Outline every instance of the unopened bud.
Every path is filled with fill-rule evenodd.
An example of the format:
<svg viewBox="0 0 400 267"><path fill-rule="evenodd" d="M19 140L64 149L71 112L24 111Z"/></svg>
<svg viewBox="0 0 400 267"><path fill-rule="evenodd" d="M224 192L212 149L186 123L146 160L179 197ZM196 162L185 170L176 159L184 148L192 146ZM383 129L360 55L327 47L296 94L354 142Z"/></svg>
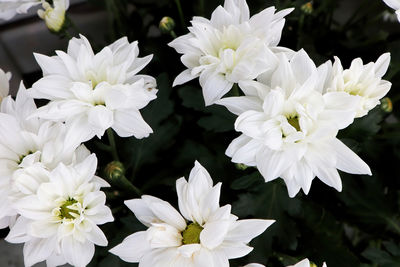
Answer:
<svg viewBox="0 0 400 267"><path fill-rule="evenodd" d="M245 170L249 167L247 165L240 163L236 163L235 165L237 169L241 170Z"/></svg>
<svg viewBox="0 0 400 267"><path fill-rule="evenodd" d="M54 7L52 7L49 3L45 2L42 5L44 9L45 10L38 10L38 16L45 21L46 25L50 31L57 33L60 32L64 25L65 21L65 15L67 7L65 0L55 0L53 1Z"/></svg>
<svg viewBox="0 0 400 267"><path fill-rule="evenodd" d="M124 177L125 173L125 169L122 163L118 161L113 161L109 163L108 163L105 168L104 170L105 178L111 182L112 183L117 181Z"/></svg>
<svg viewBox="0 0 400 267"><path fill-rule="evenodd" d="M162 18L159 24L159 28L162 33L164 34L168 34L174 30L175 26L175 21L170 17L166 16Z"/></svg>
<svg viewBox="0 0 400 267"><path fill-rule="evenodd" d="M388 97L386 97L381 100L381 109L386 112L388 113L392 112L393 108L393 105L391 99Z"/></svg>
<svg viewBox="0 0 400 267"><path fill-rule="evenodd" d="M310 267L318 267L315 263L311 262L310 263Z"/></svg>
<svg viewBox="0 0 400 267"><path fill-rule="evenodd" d="M142 195L141 191L132 184L125 176L125 170L124 166L121 162L117 161L113 161L109 163L108 163L105 168L103 172L104 172L104 177L112 186L125 191L129 191L133 192L137 195L140 196ZM118 192L114 192L114 195L117 196L120 194Z"/></svg>
<svg viewBox="0 0 400 267"><path fill-rule="evenodd" d="M307 14L311 14L313 11L313 5L312 1L310 1L306 3L301 6L301 10L305 13Z"/></svg>

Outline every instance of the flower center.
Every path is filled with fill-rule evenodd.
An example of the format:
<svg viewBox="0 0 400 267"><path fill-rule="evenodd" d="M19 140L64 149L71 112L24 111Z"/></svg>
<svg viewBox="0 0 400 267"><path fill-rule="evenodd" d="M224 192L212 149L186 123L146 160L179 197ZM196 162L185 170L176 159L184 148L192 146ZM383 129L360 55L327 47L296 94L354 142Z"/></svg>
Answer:
<svg viewBox="0 0 400 267"><path fill-rule="evenodd" d="M297 115L293 117L288 117L287 120L290 125L294 127L297 131L301 131L301 130L298 117Z"/></svg>
<svg viewBox="0 0 400 267"><path fill-rule="evenodd" d="M20 156L18 163L19 164L21 164L25 157L34 153L34 152L30 150L25 154Z"/></svg>
<svg viewBox="0 0 400 267"><path fill-rule="evenodd" d="M182 233L182 235L183 241L182 239L183 244L199 244L200 242L200 234L203 229L204 228L195 223L190 223Z"/></svg>
<svg viewBox="0 0 400 267"><path fill-rule="evenodd" d="M73 209L72 209L69 207L77 203L79 201L77 201L73 198L69 198L69 199L65 201L63 205L60 206L60 215L59 215L61 219L75 219L75 217L73 214L79 215L79 213L77 210Z"/></svg>

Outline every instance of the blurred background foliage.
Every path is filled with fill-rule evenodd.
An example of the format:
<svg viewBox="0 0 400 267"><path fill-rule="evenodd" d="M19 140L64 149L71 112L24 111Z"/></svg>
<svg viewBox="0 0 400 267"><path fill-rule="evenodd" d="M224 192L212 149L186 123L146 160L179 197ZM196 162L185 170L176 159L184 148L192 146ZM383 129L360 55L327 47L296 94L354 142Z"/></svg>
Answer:
<svg viewBox="0 0 400 267"><path fill-rule="evenodd" d="M231 162L224 153L228 145L238 134L232 129L235 117L222 107L216 106L205 108L200 88L197 79L185 85L172 88L172 81L184 68L177 53L166 44L173 39L171 35L161 33L157 27L162 17L169 16L175 20L176 26L174 32L179 36L187 33L187 28L193 16L210 17L212 11L224 1L206 0L181 1L175 0L90 0L89 4L107 11L108 29L103 43L93 43L93 47L97 50L122 36L128 36L130 41L139 40L140 55L154 54L154 59L143 72L157 77L159 91L158 98L141 112L155 132L148 138L141 140L133 138L116 138L119 155L126 168L126 177L144 193L159 197L177 206L175 180L182 176L187 177L195 159L208 169L215 182L222 181L221 205L232 204L234 214L242 218L259 218L276 219L275 223L261 236L253 240L254 251L248 256L231 262L234 267L256 262L269 266L287 266L307 257L321 267L324 260L329 267L379 266L388 267L400 266L400 130L398 105L400 98L400 24L381 0L340 1L336 0L315 0L310 2L303 0L247 0L252 15L273 4L279 10L290 7L297 8L287 18L280 45L296 50L304 48L318 65L337 55L346 67L354 58L361 57L365 63L376 60L383 52L391 52L392 59L389 71L385 77L393 83L389 96L393 105L393 112L388 107L388 103L377 107L365 117L357 120L349 127L339 133L339 137L371 166L373 177L342 174L343 192L339 193L315 179L309 196L300 193L293 199L289 198L284 183L279 179L266 184L256 169L250 168L243 170ZM91 266L137 266L123 262L106 251L131 233L145 229L123 204L123 200L138 197L129 187L114 188L107 190L108 204L112 206L116 221L102 227L110 241L108 249L97 247ZM99 149L98 140L89 142L88 147L99 155L99 175L112 159L110 154ZM71 34L76 36L78 29L72 29Z"/></svg>

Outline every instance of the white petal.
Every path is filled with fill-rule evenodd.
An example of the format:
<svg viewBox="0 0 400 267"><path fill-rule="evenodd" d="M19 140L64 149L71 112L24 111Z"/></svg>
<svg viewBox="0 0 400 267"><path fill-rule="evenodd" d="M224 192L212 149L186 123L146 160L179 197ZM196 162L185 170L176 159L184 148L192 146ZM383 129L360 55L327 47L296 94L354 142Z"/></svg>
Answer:
<svg viewBox="0 0 400 267"><path fill-rule="evenodd" d="M108 109L105 106L99 105L96 106L91 108L88 112L88 121L89 123L93 128L99 138L104 135L105 130L106 130L112 126L114 122L113 116L113 112Z"/></svg>
<svg viewBox="0 0 400 267"><path fill-rule="evenodd" d="M355 174L365 174L372 175L371 171L368 165L356 154L344 144L339 140L335 138L333 142L333 146L337 154L337 163L336 167L340 170L350 173Z"/></svg>
<svg viewBox="0 0 400 267"><path fill-rule="evenodd" d="M150 126L146 123L138 110L130 109L126 110L116 110L114 113L114 123L112 127L116 132L119 136L124 137L134 136L139 139L141 139L149 136L150 133L154 133Z"/></svg>
<svg viewBox="0 0 400 267"><path fill-rule="evenodd" d="M380 78L384 76L389 66L391 57L390 54L391 53L384 53L379 57L375 63L375 72L376 76ZM399 5L400 7L400 2Z"/></svg>
<svg viewBox="0 0 400 267"><path fill-rule="evenodd" d="M78 267L83 267L89 264L89 263L93 257L95 249L94 244L90 242L86 241L83 243L73 239L72 237L67 237L62 240L61 245L61 250L67 262L72 265Z"/></svg>
<svg viewBox="0 0 400 267"><path fill-rule="evenodd" d="M216 248L217 247L223 242L230 226L231 222L227 220L222 221L208 222L204 225L204 229L201 231L200 236L201 244L207 248L211 250Z"/></svg>
<svg viewBox="0 0 400 267"><path fill-rule="evenodd" d="M201 85L206 106L208 106L214 103L218 100L229 91L232 87L233 83L227 81L223 75L216 73L211 70L208 70L201 73L200 78L200 85Z"/></svg>
<svg viewBox="0 0 400 267"><path fill-rule="evenodd" d="M192 73L190 69L186 69L178 75L175 79L173 83L173 87L183 84L192 80L196 78L198 76L190 74Z"/></svg>
<svg viewBox="0 0 400 267"><path fill-rule="evenodd" d="M234 242L238 242L249 243L252 239L261 234L272 224L276 221L274 220L265 220L251 219L246 220L241 220L234 222L233 226L229 231L225 239L225 240Z"/></svg>
<svg viewBox="0 0 400 267"><path fill-rule="evenodd" d="M55 249L57 240L56 237L54 237L49 239L45 239L35 238L25 243L23 250L25 267L26 266L31 266L39 262L46 260L51 254L54 250Z"/></svg>
<svg viewBox="0 0 400 267"><path fill-rule="evenodd" d="M122 243L109 250L109 252L116 255L126 262L134 263L139 262L142 257L146 253L151 249L147 240L147 234L144 230L133 234L125 238Z"/></svg>
<svg viewBox="0 0 400 267"><path fill-rule="evenodd" d="M225 106L230 112L236 115L240 115L246 111L251 110L262 111L262 104L261 100L257 97L253 97L249 96L247 97L229 97L221 99L217 101L216 100L216 104Z"/></svg>

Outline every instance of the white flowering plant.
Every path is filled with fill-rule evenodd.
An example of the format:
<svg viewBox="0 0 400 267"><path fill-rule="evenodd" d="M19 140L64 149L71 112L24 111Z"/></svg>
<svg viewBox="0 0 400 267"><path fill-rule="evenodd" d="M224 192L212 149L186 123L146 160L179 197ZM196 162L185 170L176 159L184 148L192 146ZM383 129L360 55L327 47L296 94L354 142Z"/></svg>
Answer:
<svg viewBox="0 0 400 267"><path fill-rule="evenodd" d="M71 266L208 267L232 267L400 266L400 184L398 180L400 153L400 114L398 109L400 76L400 25L397 19L398 1L378 0L361 1L309 0L195 0L92 0L76 2L65 0L0 0L0 17L5 27L18 27L19 14L37 12L34 19L60 38L65 46L53 48L51 53L31 51L38 71L31 73L14 73L0 64L0 237L7 242L7 248L22 247L20 266L33 266L39 262L47 266ZM108 23L103 39L97 32L87 31L74 21L75 15L89 15L99 11L101 23Z"/></svg>

